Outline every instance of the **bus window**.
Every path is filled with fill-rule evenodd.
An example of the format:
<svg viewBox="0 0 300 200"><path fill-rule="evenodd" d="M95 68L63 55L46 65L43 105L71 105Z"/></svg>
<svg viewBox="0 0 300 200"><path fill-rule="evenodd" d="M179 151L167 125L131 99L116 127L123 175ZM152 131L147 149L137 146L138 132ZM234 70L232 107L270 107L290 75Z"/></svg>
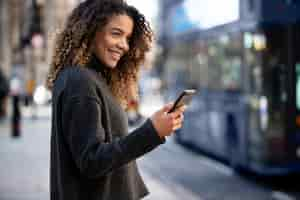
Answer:
<svg viewBox="0 0 300 200"><path fill-rule="evenodd" d="M251 155L249 156L254 160L261 160L264 162L282 162L285 157L286 116L287 100L287 70L285 42L286 41L279 38L284 38L285 32L282 28L276 28L269 28L263 32L253 33L244 33L248 35L244 40L244 55L245 63L249 70L250 80L249 78L250 108L250 137L249 137L252 150L250 148ZM258 154L251 153L254 152L261 152ZM254 37L256 40L256 45L255 42Z"/></svg>
<svg viewBox="0 0 300 200"><path fill-rule="evenodd" d="M250 69L250 88L250 92L253 97L258 103L262 97L266 98L267 106L268 104L267 110L268 118L270 119L269 123L274 123L280 126L280 132L277 126L277 131L269 131L268 134L274 134L279 132L283 133L285 115L284 115L286 107L287 95L286 85L287 77L286 67L284 55L284 48L283 40L279 40L278 37L284 33L277 31L273 30L265 34L259 33L260 34L253 33L252 36L258 35L265 40L267 40L268 48L257 48L257 46L261 47L261 45L254 45L249 48L245 48L245 60L246 64ZM265 131L268 127L276 127L269 124L267 126L264 126ZM248 35L251 33L247 33Z"/></svg>
<svg viewBox="0 0 300 200"><path fill-rule="evenodd" d="M222 88L226 90L240 90L242 86L241 81L241 75L242 77L241 68L242 63L241 58L241 44L240 40L239 35L235 34L237 35L232 35L225 48L225 52L224 53L225 59L223 63L221 63L222 71Z"/></svg>
<svg viewBox="0 0 300 200"><path fill-rule="evenodd" d="M241 61L242 55L242 45L240 37L240 34L237 33L233 34L224 34L215 39L208 42L208 75L210 83L208 84L210 89L225 90L241 90L242 86L241 79L242 74L241 70L242 60Z"/></svg>
<svg viewBox="0 0 300 200"><path fill-rule="evenodd" d="M189 57L187 45L183 43L179 42L177 42L170 51L169 54L167 61L165 65L165 76L164 78L167 83L169 87L174 88L172 87L176 88L176 85L185 85L187 80L188 80L188 61Z"/></svg>
<svg viewBox="0 0 300 200"><path fill-rule="evenodd" d="M195 87L202 88L207 88L208 84L208 66L207 51L207 47L203 42L199 41L198 41L191 44L190 59L188 59L189 71L189 77L190 85Z"/></svg>
<svg viewBox="0 0 300 200"><path fill-rule="evenodd" d="M210 77L208 84L208 88L210 89L219 90L221 89L221 82L220 84L221 78L221 71L220 64L222 61L223 52L218 43L216 40L212 40L208 42L208 77Z"/></svg>
<svg viewBox="0 0 300 200"><path fill-rule="evenodd" d="M270 29L272 30L266 31L266 35L268 47L263 53L263 75L264 79L263 81L264 89L264 93L267 98L268 104L268 113L270 121L269 124L269 128L267 132L267 138L279 138L283 139L285 132L286 109L287 107L287 86L286 88L287 80L287 71L286 54L284 40L278 39L283 37L285 32L281 29Z"/></svg>
<svg viewBox="0 0 300 200"><path fill-rule="evenodd" d="M193 88L197 88L201 87L203 88L207 87L208 83L208 77L207 73L208 68L207 55L207 48L201 44L200 40L199 42L189 43L179 42L174 45L168 57L165 69L166 69L168 77L166 77L169 84L173 85L177 84L177 86L181 85L185 87Z"/></svg>

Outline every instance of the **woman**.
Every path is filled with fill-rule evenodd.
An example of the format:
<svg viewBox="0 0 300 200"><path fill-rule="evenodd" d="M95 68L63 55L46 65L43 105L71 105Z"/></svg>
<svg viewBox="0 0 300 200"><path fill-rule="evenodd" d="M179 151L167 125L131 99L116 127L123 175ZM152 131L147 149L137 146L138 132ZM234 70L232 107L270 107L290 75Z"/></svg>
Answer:
<svg viewBox="0 0 300 200"><path fill-rule="evenodd" d="M88 200L134 200L143 198L148 192L138 171L135 160L165 142L165 137L170 135L182 125L184 107L171 114L165 114L170 108L171 104L166 105L155 113L139 128L129 134L126 115L126 104L136 93L138 66L143 62L152 38L152 32L143 16L133 7L120 0L87 0L74 9L67 21L64 31L59 35L53 60L47 80L48 87L52 89L53 97L52 133L51 138L51 153L50 186L51 200L77 200L81 199Z"/></svg>

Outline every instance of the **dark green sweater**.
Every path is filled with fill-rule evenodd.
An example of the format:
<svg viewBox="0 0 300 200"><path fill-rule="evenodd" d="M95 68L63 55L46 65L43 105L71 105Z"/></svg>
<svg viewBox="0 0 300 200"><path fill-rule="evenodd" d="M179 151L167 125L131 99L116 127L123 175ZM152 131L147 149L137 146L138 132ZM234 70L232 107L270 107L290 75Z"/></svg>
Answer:
<svg viewBox="0 0 300 200"><path fill-rule="evenodd" d="M111 93L104 79L97 70L100 63L94 61L89 64L87 68L69 67L60 72L53 89L53 106L51 138L50 185L51 200L135 200L140 199L145 196L148 192L141 178L136 165L135 159L152 150L159 145L166 141L160 138L149 119L139 128L129 134L126 114L114 98Z"/></svg>

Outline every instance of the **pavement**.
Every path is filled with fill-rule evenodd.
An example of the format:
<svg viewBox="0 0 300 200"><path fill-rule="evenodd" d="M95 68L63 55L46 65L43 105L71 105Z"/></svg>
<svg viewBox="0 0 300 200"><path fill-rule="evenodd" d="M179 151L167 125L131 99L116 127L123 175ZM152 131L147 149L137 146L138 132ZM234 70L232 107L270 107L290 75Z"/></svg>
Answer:
<svg viewBox="0 0 300 200"><path fill-rule="evenodd" d="M34 120L28 119L23 119L21 127L21 137L17 138L12 138L10 135L10 131L9 120L2 122L0 126L0 200L35 200L48 199L49 167L49 144L50 138L49 131L50 125L49 120L42 119Z"/></svg>
<svg viewBox="0 0 300 200"><path fill-rule="evenodd" d="M51 110L50 106L40 106L33 109L26 107L22 107L23 118L21 124L21 137L17 138L12 138L10 134L10 122L8 118L0 122L0 200L45 200L49 199L49 175L50 133L50 128ZM151 193L144 200L178 200L183 198L192 200L200 198L196 195L173 183L163 178L162 173L153 173L160 170L159 168L155 169L155 163L140 158L138 161L141 173ZM145 117L150 116L152 112L158 108L163 104L163 100L158 96L150 100L144 101L141 111Z"/></svg>
<svg viewBox="0 0 300 200"><path fill-rule="evenodd" d="M272 186L236 175L232 169L220 163L198 154L193 153L184 148L176 143L172 137L168 137L166 144L162 145L146 155L137 160L141 175L149 189L150 195L146 196L144 200L246 200L295 200L300 199L300 195L295 186L286 188L279 186ZM50 118L51 110L49 106L44 106L40 107L35 107L34 116L29 108L22 108L23 114L23 119L21 125L21 137L13 139L10 135L10 124L9 119L0 122L0 200L49 200L49 173L50 127ZM147 117L163 105L163 101L161 97L157 96L148 96L143 102L141 109L142 114ZM294 184L299 179L295 177Z"/></svg>

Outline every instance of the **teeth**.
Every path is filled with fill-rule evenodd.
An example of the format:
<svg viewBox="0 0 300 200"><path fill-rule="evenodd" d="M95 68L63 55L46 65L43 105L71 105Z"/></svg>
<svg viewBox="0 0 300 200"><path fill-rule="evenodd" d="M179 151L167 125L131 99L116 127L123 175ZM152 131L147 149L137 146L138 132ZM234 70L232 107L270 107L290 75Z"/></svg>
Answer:
<svg viewBox="0 0 300 200"><path fill-rule="evenodd" d="M122 56L118 53L114 52L112 52L112 56L118 59Z"/></svg>
<svg viewBox="0 0 300 200"><path fill-rule="evenodd" d="M111 51L113 55L115 55L119 57L121 57L121 53L115 51Z"/></svg>

